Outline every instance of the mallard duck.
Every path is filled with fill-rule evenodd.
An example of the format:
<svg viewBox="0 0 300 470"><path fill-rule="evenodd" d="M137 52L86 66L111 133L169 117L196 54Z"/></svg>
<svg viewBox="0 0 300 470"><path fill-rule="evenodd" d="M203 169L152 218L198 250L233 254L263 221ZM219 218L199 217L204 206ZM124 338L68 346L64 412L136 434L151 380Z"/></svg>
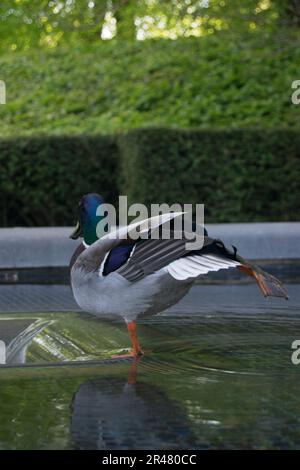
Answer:
<svg viewBox="0 0 300 470"><path fill-rule="evenodd" d="M186 294L197 278L210 272L223 269L236 268L255 279L264 296L274 296L287 298L287 293L281 282L273 276L239 256L236 248L228 249L221 240L211 238L204 231L204 243L202 248L193 250L185 248L187 240L184 236L180 239L174 237L170 239L156 238L145 238L142 234L149 230L149 220L153 230L174 218L177 214L171 213L116 229L116 232L111 232L98 239L96 228L100 218L96 215L98 207L104 202L102 197L94 192L84 196L79 203L79 221L70 238L75 239L82 237L83 241L74 252L70 264L71 285L76 302L84 310L100 317L122 317L126 322L132 345L132 349L126 356L136 357L144 354L138 341L136 321L140 316L156 314L176 303ZM133 229L139 229L141 238L134 240L130 237Z"/></svg>

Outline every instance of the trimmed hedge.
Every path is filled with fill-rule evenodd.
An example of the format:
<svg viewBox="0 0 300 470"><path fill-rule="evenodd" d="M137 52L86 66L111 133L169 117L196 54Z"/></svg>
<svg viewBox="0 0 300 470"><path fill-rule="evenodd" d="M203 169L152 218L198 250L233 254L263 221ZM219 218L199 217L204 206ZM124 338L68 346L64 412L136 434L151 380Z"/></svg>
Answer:
<svg viewBox="0 0 300 470"><path fill-rule="evenodd" d="M104 193L109 200L116 201L118 190L117 184L118 150L114 139L106 136L87 137L83 136L69 137L42 136L33 138L25 138L19 137L15 139L0 140L0 186L1 190L0 221L1 226L26 225L24 226L71 225L77 220L78 202L84 193L97 191Z"/></svg>
<svg viewBox="0 0 300 470"><path fill-rule="evenodd" d="M171 129L144 128L116 136L84 136L68 137L46 136L0 140L0 185L1 191L0 226L13 226L18 225L33 226L74 224L77 214L77 202L85 192L99 192L110 202L115 203L119 194L128 194L129 202L158 203L205 203L205 218L207 222L280 221L300 219L300 132L289 130L192 130L188 131Z"/></svg>
<svg viewBox="0 0 300 470"><path fill-rule="evenodd" d="M156 202L205 203L205 221L211 222L276 221L300 220L300 133L293 130L177 130L156 128L133 130L119 139L122 164L123 192L129 195L131 201L147 203Z"/></svg>

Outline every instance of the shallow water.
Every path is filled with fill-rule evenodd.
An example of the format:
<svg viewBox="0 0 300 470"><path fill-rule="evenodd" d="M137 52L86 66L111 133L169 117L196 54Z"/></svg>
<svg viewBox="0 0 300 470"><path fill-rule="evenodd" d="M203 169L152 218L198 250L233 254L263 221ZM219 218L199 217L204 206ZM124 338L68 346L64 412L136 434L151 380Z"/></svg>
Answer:
<svg viewBox="0 0 300 470"><path fill-rule="evenodd" d="M125 325L121 322L103 321L81 312L5 313L0 314L1 339L6 342L6 364L0 368L0 449L67 449L71 448L94 449L144 449L285 448L300 448L300 365L294 365L291 360L293 340L300 340L300 298L299 285L289 285L290 301L278 299L263 300L252 285L198 286L180 303L168 312L139 322L139 335L146 355L136 364L130 360L115 360L110 357L129 346Z"/></svg>

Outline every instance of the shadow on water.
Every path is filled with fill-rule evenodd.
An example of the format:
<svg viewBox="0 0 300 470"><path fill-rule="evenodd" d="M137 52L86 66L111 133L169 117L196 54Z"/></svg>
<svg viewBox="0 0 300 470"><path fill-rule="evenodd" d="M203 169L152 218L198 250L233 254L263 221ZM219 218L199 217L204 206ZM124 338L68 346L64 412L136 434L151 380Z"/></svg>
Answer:
<svg viewBox="0 0 300 470"><path fill-rule="evenodd" d="M148 383L139 382L136 378L137 364L133 362L127 382L117 377L104 377L82 383L73 398L71 409L72 416L71 423L71 433L76 448L83 449L156 449L191 449L197 447L196 440L190 429L185 411L178 403L169 399L167 395L156 386Z"/></svg>

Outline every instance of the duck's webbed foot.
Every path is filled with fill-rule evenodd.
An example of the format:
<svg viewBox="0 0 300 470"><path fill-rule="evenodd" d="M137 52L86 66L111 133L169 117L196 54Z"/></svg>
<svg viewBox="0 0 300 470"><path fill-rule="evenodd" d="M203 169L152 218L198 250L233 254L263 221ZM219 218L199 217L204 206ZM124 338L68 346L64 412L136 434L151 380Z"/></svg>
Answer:
<svg viewBox="0 0 300 470"><path fill-rule="evenodd" d="M144 353L140 346L137 335L137 329L136 322L132 321L132 322L127 323L128 332L131 340L132 345L132 349L127 353L119 355L115 355L111 358L118 359L134 358L138 358L143 357Z"/></svg>
<svg viewBox="0 0 300 470"><path fill-rule="evenodd" d="M111 358L114 359L140 359L144 356L144 352L140 349L137 353L132 349L130 349L127 353L121 354L112 355Z"/></svg>
<svg viewBox="0 0 300 470"><path fill-rule="evenodd" d="M116 354L111 356L112 359L134 359L138 356L135 355L133 350L129 350L128 353L120 354Z"/></svg>

